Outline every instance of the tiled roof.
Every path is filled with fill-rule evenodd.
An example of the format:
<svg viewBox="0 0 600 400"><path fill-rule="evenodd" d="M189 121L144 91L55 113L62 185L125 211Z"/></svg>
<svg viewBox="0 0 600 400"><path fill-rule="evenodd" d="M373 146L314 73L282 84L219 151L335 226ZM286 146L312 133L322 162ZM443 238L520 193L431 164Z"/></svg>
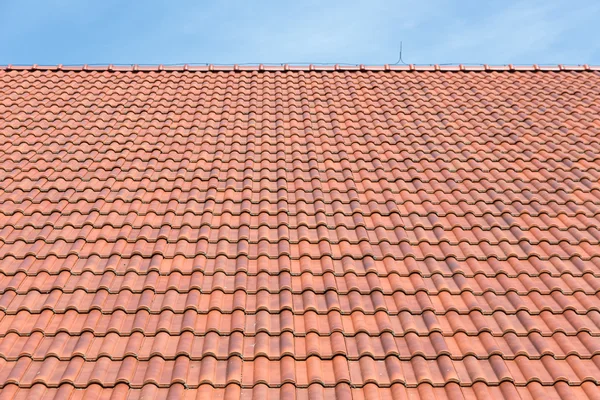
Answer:
<svg viewBox="0 0 600 400"><path fill-rule="evenodd" d="M9 67L0 71L0 398L133 398L156 399L254 398L459 399L571 399L600 397L600 72L594 67L228 67Z"/></svg>

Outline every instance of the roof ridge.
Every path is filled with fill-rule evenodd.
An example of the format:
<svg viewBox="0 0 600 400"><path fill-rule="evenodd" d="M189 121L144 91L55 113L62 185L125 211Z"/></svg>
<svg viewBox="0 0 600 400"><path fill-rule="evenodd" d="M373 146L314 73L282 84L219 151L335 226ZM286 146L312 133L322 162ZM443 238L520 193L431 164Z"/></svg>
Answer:
<svg viewBox="0 0 600 400"><path fill-rule="evenodd" d="M187 71L205 72L210 71L332 71L418 71L425 72L432 71L455 72L459 71L482 72L500 72L505 71L509 72L526 71L600 71L600 66L588 65L564 65L560 64L554 65L515 65L511 64L503 65L490 65L486 64L470 65L461 64L407 65L377 65L321 64L296 65L286 64L230 64L226 65L206 64L151 65L135 64L108 64L98 65L94 64L72 65L40 65L36 64L28 65L8 65L0 65L0 70L5 71L106 71L114 72L141 71L151 72L164 71L180 72Z"/></svg>

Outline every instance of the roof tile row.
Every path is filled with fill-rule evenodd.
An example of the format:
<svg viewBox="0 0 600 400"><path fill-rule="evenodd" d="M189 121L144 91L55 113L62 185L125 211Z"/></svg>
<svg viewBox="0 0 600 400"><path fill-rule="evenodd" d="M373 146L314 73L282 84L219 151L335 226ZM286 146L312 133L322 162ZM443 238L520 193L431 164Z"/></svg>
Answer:
<svg viewBox="0 0 600 400"><path fill-rule="evenodd" d="M468 291L478 296L491 292L497 295L506 295L510 292L514 292L521 296L527 295L532 292L548 295L558 290L567 296L581 291L587 295L596 295L600 290L600 282L595 275L588 273L577 276L569 275L554 277L547 273L532 277L525 274L512 277L502 273L489 278L481 274L472 277L456 274L448 277L438 274L428 277L415 273L403 277L395 271L383 277L371 271L362 277L350 271L338 277L331 272L319 275L306 271L299 275L292 275L287 271L282 271L275 275L270 275L266 272L260 272L256 275L251 275L244 271L238 271L232 276L220 271L211 276L197 270L187 276L175 271L167 275L160 275L158 271L150 271L146 274L141 274L131 271L123 275L118 275L111 271L96 275L89 271L76 275L69 271L64 270L54 276L43 271L31 276L22 271L10 276L0 271L0 294L15 292L19 295L25 295L30 291L49 293L55 290L60 290L64 293L71 293L81 290L91 294L104 289L110 293L118 293L124 290L139 293L148 290L158 293L165 293L172 289L184 294L196 289L206 294L216 291L232 293L240 289L251 295L265 290L274 294L286 290L299 295L308 290L318 294L333 290L342 296L354 291L365 295L378 291L386 295L398 292L411 295L421 292L436 295L447 292L456 296Z"/></svg>
<svg viewBox="0 0 600 400"><path fill-rule="evenodd" d="M199 255L213 258L223 255L229 258L244 256L255 258L262 256L273 258L288 256L295 259L305 256L315 259L330 257L337 259L344 257L359 259L367 255L378 259L390 257L400 261L410 258L421 260L430 257L440 261L449 258L464 260L472 257L478 259L493 258L504 260L514 257L524 260L533 256L546 260L555 257L565 260L577 255L585 261L600 257L600 248L596 243L582 242L574 246L567 242L531 244L525 241L514 244L502 241L496 245L484 241L473 245L463 242L453 246L447 242L433 243L422 242L414 246L404 241L395 245L388 242L381 242L375 245L363 241L356 244L344 241L337 244L322 240L317 243L302 241L296 244L283 239L273 244L265 240L254 243L242 239L234 243L224 239L212 244L207 239L200 239L196 242L182 239L171 243L164 239L152 242L141 239L135 242L129 242L125 239L120 239L115 242L100 239L96 242L88 242L83 237L71 242L60 239L51 243L39 239L32 243L18 241L13 244L0 243L0 260L10 256L19 259L32 255L41 258L52 256L63 258L73 255L84 258L96 255L102 258L108 258L116 254L127 259L138 254L143 258L150 258L158 254L169 259L181 254L186 258L193 258Z"/></svg>
<svg viewBox="0 0 600 400"><path fill-rule="evenodd" d="M168 310L153 314L142 308L134 314L118 309L110 313L102 313L98 308L85 313L70 309L61 314L46 308L35 315L24 309L12 315L0 311L0 337L10 333L28 335L35 331L52 337L62 331L76 336L88 331L101 336L113 332L123 335L130 335L137 330L147 336L153 336L163 331L176 336L186 331L201 335L213 331L226 336L238 331L251 336L263 331L273 336L288 331L303 337L312 331L324 337L336 332L341 332L346 336L354 336L361 332L375 337L386 331L401 337L409 333L416 333L420 336L426 336L437 331L448 337L460 332L473 336L486 332L498 337L508 333L524 336L536 332L548 337L559 332L572 336L585 331L597 337L600 326L600 311L591 310L584 314L578 314L571 309L557 315L547 310L535 315L523 310L511 315L502 311L486 314L476 310L463 315L453 310L438 316L431 310L415 315L405 310L393 316L384 311L366 314L360 311L344 314L334 310L322 315L310 310L302 314L295 314L290 310L283 310L275 314L262 309L250 315L239 309L230 313L214 310L201 314L192 309L179 313Z"/></svg>
<svg viewBox="0 0 600 400"><path fill-rule="evenodd" d="M437 275L452 277L458 274L468 277L482 275L493 277L503 274L513 277L524 275L535 277L542 274L549 274L555 277L578 276L589 273L596 277L600 275L600 256L584 261L580 256L574 255L564 260L557 257L552 257L546 260L533 256L523 260L513 257L502 259L479 259L472 257L462 260L451 257L439 261L431 257L419 261L411 257L402 260L396 260L391 257L376 259L371 256L365 256L360 259L354 259L348 256L337 259L325 256L315 259L305 256L295 259L282 255L275 259L265 256L252 258L242 255L232 258L222 255L210 259L202 255L190 258L179 255L172 258L165 258L159 253L147 259L138 254L128 257L115 254L108 258L101 258L95 254L85 258L71 253L67 258L60 258L53 255L43 258L38 258L33 254L20 259L10 256L4 257L2 272L6 275L14 275L20 272L30 275L41 273L58 274L65 270L75 274L90 272L94 274L108 273L122 275L132 272L142 276L156 270L162 275L168 275L173 271L189 276L198 270L208 277L221 272L231 276L241 272L254 276L264 272L270 275L278 275L283 272L289 272L293 275L309 273L317 277L330 272L337 276L353 273L362 276L371 273L384 277L393 275L404 276L416 274L425 278Z"/></svg>
<svg viewBox="0 0 600 400"><path fill-rule="evenodd" d="M595 399L599 386L588 381L576 386L560 381L551 386L544 386L538 382L532 382L525 386L517 386L509 382L504 382L497 386L489 386L479 381L468 387L462 387L455 383L449 383L441 387L435 387L427 383L421 384L413 388L408 388L399 383L392 384L389 388L382 388L373 383L368 383L361 388L355 388L346 383L340 383L333 387L325 387L317 383L312 384L305 388L300 388L291 383L284 384L280 387L272 388L262 383L250 388L243 388L236 384L230 384L223 388L216 388L208 384L202 384L196 389L190 389L179 383L175 383L168 388L161 388L152 384L145 385L140 389L132 389L125 383L119 383L113 388L106 388L94 382L84 389L78 389L67 383L54 388L49 388L40 383L34 385L30 388L20 388L14 384L9 384L3 389L8 398L23 399L37 398L44 399L59 399L63 398L93 400L123 398L134 400L142 399L197 400L208 398L215 399L242 399L247 400L274 399L321 400L335 398L350 398L358 400L376 399L387 400L402 400L416 398L449 400L501 398L530 400L540 398L547 398L567 400Z"/></svg>
<svg viewBox="0 0 600 400"><path fill-rule="evenodd" d="M110 225L95 226L89 223L77 229L70 225L63 227L47 224L41 229L29 225L21 230L10 227L0 230L0 240L1 244L35 243L39 240L43 240L47 243L54 243L58 241L73 242L81 238L91 243L100 241L115 242L123 239L131 243L141 240L153 242L163 239L170 243L176 243L181 240L192 242L203 239L217 245L221 241L235 242L246 241L251 245L266 241L272 244L287 240L291 244L298 244L303 241L307 241L311 244L317 244L322 241L340 245L343 241L355 244L366 242L373 246L386 242L392 245L397 245L404 241L414 247L422 243L437 245L444 243L455 246L462 244L475 245L485 242L490 245L498 245L504 242L511 245L517 245L522 242L537 245L545 242L554 245L562 243L573 245L584 242L594 245L600 244L600 230L596 227L584 230L561 231L553 227L547 230L535 229L524 231L516 227L506 230L495 227L487 231L477 227L467 230L457 227L452 230L446 230L437 226L429 231L419 226L411 230L405 229L387 230L379 227L371 231L360 225L352 229L342 226L330 229L322 225L312 229L305 225L295 226L279 223L278 227L271 228L265 224L255 227L243 225L238 228L224 225L214 228L208 225L195 228L186 225L179 229L171 226L152 228L149 224L137 229L128 224L117 228Z"/></svg>
<svg viewBox="0 0 600 400"><path fill-rule="evenodd" d="M95 361L86 361L81 357L74 357L69 362L50 357L42 361L34 361L27 357L12 361L0 360L0 381L6 384L13 383L26 387L43 382L50 386L68 383L78 387L85 387L90 383L101 383L107 386L113 386L122 381L137 389L150 383L165 388L175 383L182 383L191 389L207 382L219 388L234 383L248 388L261 383L277 386L289 382L299 387L307 387L314 382L329 387L345 381L358 388L368 383L376 383L381 387L387 387L395 383L401 383L411 388L424 383L444 385L452 381L468 387L479 380L493 386L505 381L521 386L535 381L547 386L560 380L575 386L587 381L595 383L600 371L597 366L599 355L587 361L572 355L561 361L544 355L539 361L520 356L512 360L503 360L500 356L492 355L488 360L480 360L472 356L466 356L462 361L454 361L445 355L431 361L417 355L409 361L403 361L393 356L378 361L366 356L356 361L348 360L341 355L329 360L313 356L301 361L286 355L276 362L263 357L244 361L235 355L225 360L218 360L210 356L196 362L185 356L179 356L173 361L154 356L147 361L139 361L130 355L121 361L113 361L106 357L102 357Z"/></svg>
<svg viewBox="0 0 600 400"><path fill-rule="evenodd" d="M213 330L201 336L185 330L179 336L162 330L154 336L146 336L137 330L128 336L120 336L115 331L102 336L95 336L89 330L76 337L61 331L54 336L45 336L37 330L26 337L12 332L5 335L0 344L0 358L15 362L22 357L28 357L36 361L42 361L50 356L69 361L72 357L83 357L88 361L93 361L101 357L120 360L131 355L139 360L147 360L154 356L159 356L165 359L175 359L182 354L197 361L209 356L224 360L236 355L248 361L262 356L276 361L288 355L300 361L314 355L322 359L330 359L337 355L343 355L350 360L357 360L365 356L380 360L392 355L406 361L418 356L431 360L443 355L455 360L462 360L469 355L484 360L495 354L508 361L522 356L535 360L547 355L557 359L564 359L572 355L581 358L590 358L600 354L600 338L584 331L572 337L560 332L545 337L535 331L526 336L518 336L514 333L507 333L502 336L493 336L488 332L483 332L476 336L469 336L461 331L451 336L444 336L438 332L433 332L426 336L420 336L412 332L400 337L394 336L389 332L384 332L377 336L370 336L362 331L353 336L345 336L342 332L336 331L327 336L320 336L312 331L303 336L296 336L288 330L272 337L264 330L251 337L238 331L222 336Z"/></svg>
<svg viewBox="0 0 600 400"><path fill-rule="evenodd" d="M126 289L113 294L103 289L91 294L82 289L69 293L56 289L45 294L33 290L24 295L9 290L0 296L0 310L8 314L13 314L25 310L36 314L48 309L58 313L74 310L83 313L98 309L104 313L121 310L131 314L144 309L154 314L168 309L179 314L191 309L199 313L207 313L212 310L219 310L224 313L242 310L249 314L264 310L270 313L277 313L282 310L291 310L295 315L312 311L322 314L335 310L347 315L357 310L368 315L382 310L393 316L405 311L416 315L430 310L439 316L452 311L465 314L475 310L488 314L499 311L511 314L524 311L534 316L545 310L557 314L569 309L579 314L585 314L590 311L600 311L600 294L586 294L579 291L567 296L558 290L545 294L533 291L524 296L510 291L504 295L487 292L478 296L466 290L455 295L445 291L434 294L421 291L409 295L399 291L388 295L376 290L366 295L353 290L346 294L340 294L332 289L319 294L307 289L298 294L284 288L274 294L264 289L252 295L241 289L229 293L219 290L204 293L197 289L182 293L172 288L164 293L156 293L150 288L138 294Z"/></svg>

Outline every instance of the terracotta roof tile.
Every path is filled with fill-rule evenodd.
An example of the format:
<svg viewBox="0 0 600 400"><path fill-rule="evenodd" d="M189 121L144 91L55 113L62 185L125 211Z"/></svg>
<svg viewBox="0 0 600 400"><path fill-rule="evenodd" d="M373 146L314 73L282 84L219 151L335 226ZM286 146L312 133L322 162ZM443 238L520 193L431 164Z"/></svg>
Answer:
<svg viewBox="0 0 600 400"><path fill-rule="evenodd" d="M600 72L591 66L190 66L8 66L0 68L0 294L0 398L141 399L258 398L453 399L570 399L597 398L600 391L600 174Z"/></svg>

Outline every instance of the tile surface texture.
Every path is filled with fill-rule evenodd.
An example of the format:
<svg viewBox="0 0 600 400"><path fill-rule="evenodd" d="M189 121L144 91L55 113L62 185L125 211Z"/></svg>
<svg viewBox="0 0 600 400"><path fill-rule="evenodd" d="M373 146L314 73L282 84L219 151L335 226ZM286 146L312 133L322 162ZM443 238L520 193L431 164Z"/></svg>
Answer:
<svg viewBox="0 0 600 400"><path fill-rule="evenodd" d="M206 399L345 398L364 399L600 399L600 71L589 68L507 69L279 68L181 69L105 68L2 68L0 74L0 399Z"/></svg>

